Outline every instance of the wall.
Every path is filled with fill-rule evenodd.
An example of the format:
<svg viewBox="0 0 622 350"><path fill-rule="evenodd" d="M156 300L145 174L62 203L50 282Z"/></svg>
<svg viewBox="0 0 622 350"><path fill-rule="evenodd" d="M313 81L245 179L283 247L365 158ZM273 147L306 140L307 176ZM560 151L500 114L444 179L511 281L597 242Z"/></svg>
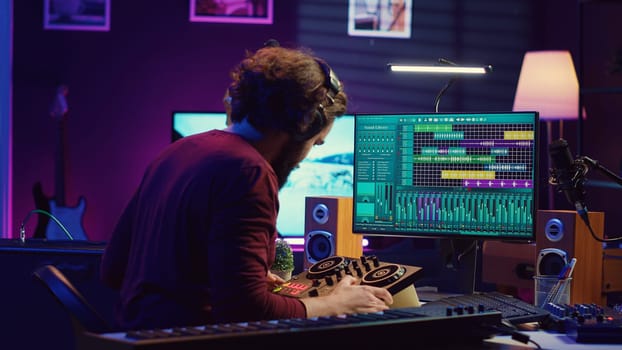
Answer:
<svg viewBox="0 0 622 350"><path fill-rule="evenodd" d="M12 234L16 234L19 224L34 206L32 191L34 184L40 181L47 196L54 196L54 157L58 123L50 117L48 109L58 85L62 83L69 87L68 103L69 107L66 135L67 176L66 195L67 207L76 205L80 196L85 197L84 228L91 240L106 240L119 214L138 182L149 160L170 142L170 115L172 110L222 110L222 95L228 83L228 72L244 54L246 48L256 48L271 36L290 42L294 41L295 21L282 21L294 14L294 7L287 1L282 2L275 10L276 23L272 26L189 23L188 1L158 1L157 6L147 1L119 2L112 4L111 32L61 31L46 31L42 29L42 2L33 8L32 2L15 3L15 29L14 128L15 148L14 223ZM37 218L33 215L27 224L27 232L32 235Z"/></svg>
<svg viewBox="0 0 622 350"><path fill-rule="evenodd" d="M619 19L622 14L622 2L588 1L582 5L580 36L582 44L582 55L579 59L578 66L582 82L582 97L587 116L582 125L583 135L581 140L576 140L572 151L591 157L618 176L622 177L622 140L619 133L622 127L622 37L618 34L622 32L622 24ZM588 174L588 181L586 185L587 196L586 197L589 211L605 211L605 234L609 236L622 236L622 207L618 201L622 196L622 186L615 184L611 178L596 170L591 170ZM563 205L568 209L573 209L564 202Z"/></svg>
<svg viewBox="0 0 622 350"><path fill-rule="evenodd" d="M11 193L12 187L11 167L12 163L12 144L11 91L12 49L12 0L0 0L0 62L3 62L0 66L0 237L12 227L12 219L11 215L12 203L12 197Z"/></svg>
<svg viewBox="0 0 622 350"><path fill-rule="evenodd" d="M84 226L90 240L106 240L148 163L170 140L170 113L174 110L222 110L221 98L228 81L228 72L247 50L256 48L268 38L276 38L285 46L305 45L327 59L343 81L351 99L350 112L410 112L433 111L434 96L446 82L446 78L418 76L396 76L386 70L386 63L422 61L434 63L440 56L462 64L493 64L494 73L482 79L463 79L456 82L442 99L440 109L446 111L510 111L524 51L539 49L569 49L576 55L578 18L575 5L561 0L543 2L518 0L492 1L414 1L412 39L348 37L346 33L347 1L313 0L296 1L276 0L274 25L192 23L188 21L188 2L171 0L155 2L138 0L113 2L110 32L43 31L41 2L19 2L15 3L14 96L14 146L13 227L10 234L16 236L19 224L35 205L32 193L33 185L40 181L47 196L54 195L54 153L57 124L49 117L48 108L57 85L63 83L69 86L69 117L67 126L68 164L67 205L74 205L82 195L86 199ZM599 140L585 147L586 152L615 167L620 161L619 148L605 147L603 136L619 130L622 118L610 118L620 110L610 110L608 104L587 105L590 116L585 123L585 140ZM617 208L595 195L590 209L611 211L611 220L615 222ZM617 40L616 31L608 29L598 33L591 45ZM571 144L578 134L575 125L568 124L565 133ZM33 232L37 220L34 216L27 224L29 235ZM565 207L564 198L558 197L555 205ZM598 48L601 54L607 54L610 46ZM593 36L600 22L589 30ZM543 144L541 158L547 156ZM540 179L546 181L546 171Z"/></svg>

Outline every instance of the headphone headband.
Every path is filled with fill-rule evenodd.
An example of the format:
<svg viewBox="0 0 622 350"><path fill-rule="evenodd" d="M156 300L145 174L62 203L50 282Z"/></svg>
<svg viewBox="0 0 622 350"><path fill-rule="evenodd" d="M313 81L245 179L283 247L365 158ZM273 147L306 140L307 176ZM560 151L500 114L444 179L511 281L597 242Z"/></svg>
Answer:
<svg viewBox="0 0 622 350"><path fill-rule="evenodd" d="M316 61L320 67L324 75L324 83L323 85L327 90L326 98L329 104L334 104L334 98L341 90L341 83L337 76L327 63L316 57ZM313 123L309 126L306 132L296 135L296 138L301 141L305 141L314 136L322 130L328 122L328 119L324 111L324 106L321 102L316 109Z"/></svg>
<svg viewBox="0 0 622 350"><path fill-rule="evenodd" d="M327 63L320 59L316 58L316 62L317 61L324 74L324 85L327 89L327 97L331 105L334 101L334 97L341 91L341 83L337 76Z"/></svg>

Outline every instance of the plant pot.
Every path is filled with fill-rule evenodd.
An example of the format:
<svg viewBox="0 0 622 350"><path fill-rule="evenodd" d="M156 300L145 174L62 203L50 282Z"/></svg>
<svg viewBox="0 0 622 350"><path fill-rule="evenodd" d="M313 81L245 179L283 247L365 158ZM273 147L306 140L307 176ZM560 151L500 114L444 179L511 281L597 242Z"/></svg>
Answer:
<svg viewBox="0 0 622 350"><path fill-rule="evenodd" d="M271 270L272 273L282 278L283 280L288 281L291 279L293 270Z"/></svg>

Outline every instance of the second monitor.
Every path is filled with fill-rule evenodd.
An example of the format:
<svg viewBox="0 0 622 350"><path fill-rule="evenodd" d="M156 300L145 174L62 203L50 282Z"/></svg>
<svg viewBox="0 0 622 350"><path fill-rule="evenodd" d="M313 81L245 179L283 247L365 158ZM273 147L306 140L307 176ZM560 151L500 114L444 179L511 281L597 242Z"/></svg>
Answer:
<svg viewBox="0 0 622 350"><path fill-rule="evenodd" d="M279 193L280 208L277 223L277 230L292 243L296 245L302 244L305 227L305 197L310 196L343 196L352 197L354 132L354 115L345 115L336 119L332 129L322 146L312 148L309 154L290 175L287 182ZM172 116L172 142L183 137L213 129L221 129L226 127L226 114L222 112L196 111L173 111Z"/></svg>
<svg viewBox="0 0 622 350"><path fill-rule="evenodd" d="M535 227L534 220L537 208L537 181L538 167L537 146L539 121L537 112L509 112L505 113L361 114L355 116L355 145L353 230L359 234L393 236L514 240L535 241Z"/></svg>

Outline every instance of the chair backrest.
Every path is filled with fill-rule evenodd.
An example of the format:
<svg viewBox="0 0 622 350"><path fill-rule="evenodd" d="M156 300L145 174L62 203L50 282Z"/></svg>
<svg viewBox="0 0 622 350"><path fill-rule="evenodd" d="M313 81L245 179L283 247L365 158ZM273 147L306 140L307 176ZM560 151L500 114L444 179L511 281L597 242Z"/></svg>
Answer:
<svg viewBox="0 0 622 350"><path fill-rule="evenodd" d="M34 278L43 283L55 298L71 316L74 326L81 328L79 331L87 331L95 333L102 333L111 331L111 328L106 321L94 308L74 286L58 268L53 265L45 265L36 269L33 273Z"/></svg>

